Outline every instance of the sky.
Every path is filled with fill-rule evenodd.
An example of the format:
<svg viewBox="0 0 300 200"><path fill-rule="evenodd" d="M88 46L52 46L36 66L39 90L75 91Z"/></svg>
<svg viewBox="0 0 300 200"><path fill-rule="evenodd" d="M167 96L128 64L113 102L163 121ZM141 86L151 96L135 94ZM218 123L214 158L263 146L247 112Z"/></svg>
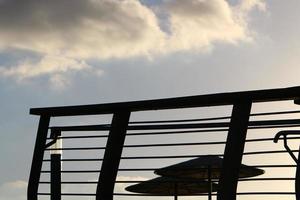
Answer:
<svg viewBox="0 0 300 200"><path fill-rule="evenodd" d="M50 0L46 1L30 0L0 0L0 128L1 132L0 149L0 200L24 200L36 133L38 118L29 114L29 109L33 107L55 106L100 103L173 97L235 91L300 86L299 74L300 30L299 0L284 1L280 0L131 0Z"/></svg>

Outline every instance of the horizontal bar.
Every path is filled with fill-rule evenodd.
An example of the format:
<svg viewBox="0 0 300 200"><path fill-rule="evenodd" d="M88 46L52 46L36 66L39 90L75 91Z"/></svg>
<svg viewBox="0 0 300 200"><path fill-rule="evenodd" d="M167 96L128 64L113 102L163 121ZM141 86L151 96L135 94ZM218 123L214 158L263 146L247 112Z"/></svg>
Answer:
<svg viewBox="0 0 300 200"><path fill-rule="evenodd" d="M243 182L246 181L248 182L249 181L289 181L294 180L297 178L285 177L280 177L276 178L254 178L244 179L240 179L238 180Z"/></svg>
<svg viewBox="0 0 300 200"><path fill-rule="evenodd" d="M227 129L202 129L200 130L194 130L176 131L166 131L160 132L162 131L156 132L149 132L131 133L127 133L127 136L134 136L151 135L163 135L174 134L191 133L201 133L218 132L226 132L229 130ZM252 127L247 128L249 129L262 129L279 128L299 127L300 125L300 124L298 125L292 125L274 126L268 126Z"/></svg>
<svg viewBox="0 0 300 200"><path fill-rule="evenodd" d="M243 182L256 181L254 182L261 181L291 181L296 179L294 178L287 177L283 178L254 178L244 179L240 179L237 181ZM144 180L131 180L125 181L127 180L123 180L121 181L117 181L114 183L141 183L146 181ZM190 180L182 181L183 182L192 183L196 183L200 181L204 181L208 179L206 178L198 178L194 180ZM161 183L168 182L168 180L164 181L157 181L157 183ZM215 182L214 180L213 182Z"/></svg>
<svg viewBox="0 0 300 200"><path fill-rule="evenodd" d="M211 106L232 105L237 102L246 101L259 102L276 101L289 100L293 100L298 98L300 93L300 87L289 87L291 88L286 88L241 92L222 93L216 94L172 98L152 100L137 101L118 103L97 104L89 105L70 106L58 107L38 108L34 108L30 109L30 114L38 115L59 116L91 115L96 114L110 114L115 112L124 110L135 111L152 110L185 108L198 107Z"/></svg>
<svg viewBox="0 0 300 200"><path fill-rule="evenodd" d="M89 193L61 193L62 196L94 196L97 194ZM51 193L36 193L39 195L51 195Z"/></svg>
<svg viewBox="0 0 300 200"><path fill-rule="evenodd" d="M98 182L94 181L62 181L61 184L98 184ZM52 182L43 181L38 182L41 184L49 184Z"/></svg>
<svg viewBox="0 0 300 200"><path fill-rule="evenodd" d="M178 131L172 131L156 132L149 132L133 133L127 133L126 136L132 136L149 135L157 135L174 134L191 133L212 132L225 132L229 130L227 129L208 129L204 130L194 130Z"/></svg>
<svg viewBox="0 0 300 200"><path fill-rule="evenodd" d="M251 167L262 168L294 168L298 166L294 165L251 165ZM153 171L159 169L157 168L122 168L117 171L133 172L138 171ZM68 170L70 171L65 170L60 172L63 173L100 173L100 170ZM50 171L41 171L41 173L50 173Z"/></svg>
<svg viewBox="0 0 300 200"><path fill-rule="evenodd" d="M85 159L81 158L83 159L61 159L62 162L66 162L70 161L72 162L75 161L73 162L82 161L103 161L103 159L96 159L98 158L92 159ZM48 159L44 159L43 162L49 162L52 160Z"/></svg>
<svg viewBox="0 0 300 200"><path fill-rule="evenodd" d="M293 192L238 192L237 195L294 195L297 193Z"/></svg>
<svg viewBox="0 0 300 200"><path fill-rule="evenodd" d="M134 125L128 126L127 130L154 130L175 129L184 129L205 128L225 128L229 127L230 122L214 122L212 123L200 123L178 124L170 124L148 125ZM249 124L249 128L251 127L270 126L291 125L300 125L300 120L298 119L285 119L283 120L272 120L250 121ZM106 124L102 125L92 125L70 126L60 126L52 127L50 128L54 130L65 131L87 131L106 130L110 130L110 125Z"/></svg>
<svg viewBox="0 0 300 200"><path fill-rule="evenodd" d="M251 165L252 167L261 168L293 168L298 166L296 165Z"/></svg>
<svg viewBox="0 0 300 200"><path fill-rule="evenodd" d="M71 150L105 150L105 147L68 147L64 148L49 148L45 149L45 151L58 150L68 150L66 151Z"/></svg>
<svg viewBox="0 0 300 200"><path fill-rule="evenodd" d="M161 196L170 196L172 195L167 195L151 194L145 194L129 193L114 193L114 196L154 196L152 197L156 196L154 197ZM200 193L202 194L193 194L177 195L180 196L206 196L209 194L205 193ZM210 195L214 196L217 194L212 194Z"/></svg>
<svg viewBox="0 0 300 200"><path fill-rule="evenodd" d="M125 160L144 159L166 159L185 158L194 158L202 156L208 156L206 155L173 155L171 156L141 156L125 157L121 157L121 159ZM247 156L249 155L266 154L285 153L289 153L285 150L277 150L275 151L263 151L247 152L243 153L243 155ZM62 159L61 161L65 162L72 161L103 161L103 159ZM45 159L42 161L46 162L50 162L50 159ZM214 156L223 156L223 154L214 154ZM299 150L292 150L292 152L299 152ZM210 156L212 156L211 154Z"/></svg>
<svg viewBox="0 0 300 200"><path fill-rule="evenodd" d="M260 151L248 152L244 152L243 155L251 155L264 154L268 154L283 153L289 153L285 150L275 150L273 151ZM299 152L299 150L292 150L292 152Z"/></svg>
<svg viewBox="0 0 300 200"><path fill-rule="evenodd" d="M237 195L295 195L295 192L238 192ZM114 193L115 196L167 196L167 195L149 194L145 194L127 193ZM179 195L182 196L207 196L207 193L202 193L204 194L197 194L183 195ZM213 193L212 196L216 196L216 193Z"/></svg>
<svg viewBox="0 0 300 200"><path fill-rule="evenodd" d="M174 156L145 156L127 157L122 157L121 159L140 159L164 159L181 158L193 158L203 156L208 156L206 155L178 155ZM262 151L246 152L242 154L246 156L250 155L265 154L283 153L289 153L285 150L277 150L275 151ZM214 156L223 156L223 154L214 154ZM299 150L292 150L292 152L299 152Z"/></svg>
<svg viewBox="0 0 300 200"><path fill-rule="evenodd" d="M150 144L132 145L124 145L124 148L128 148L145 147L160 147L177 146L186 146L203 145L213 145L226 144L226 141L221 141L217 142L207 142L189 143L175 143L157 144ZM248 142L257 142L268 141L272 141L275 139L273 138L261 138L259 139L249 139L245 141ZM300 139L300 137L292 137L288 139ZM279 138L282 140L283 140L283 138Z"/></svg>
<svg viewBox="0 0 300 200"><path fill-rule="evenodd" d="M60 172L62 173L100 173L100 170L64 170L62 171ZM41 173L51 173L51 171L41 171Z"/></svg>
<svg viewBox="0 0 300 200"><path fill-rule="evenodd" d="M92 138L106 138L109 136L107 135L89 135L85 136L61 136L60 139L77 139ZM46 138L49 140L53 140L53 138Z"/></svg>
<svg viewBox="0 0 300 200"><path fill-rule="evenodd" d="M232 117L228 116L223 116L225 117L216 117L208 118L194 119L190 119L174 120L165 120L149 121L134 121L128 123L130 124L148 124L165 123L174 123L191 122L208 121L221 120L225 119L229 119Z"/></svg>
<svg viewBox="0 0 300 200"><path fill-rule="evenodd" d="M193 119L175 120L167 120L149 121L137 121L129 122L129 124L144 124L161 123L175 123L188 122L205 121L220 120L227 119L231 119L231 116L224 116L222 117L215 117L207 118ZM250 114L251 117L256 116L260 116L275 115L292 114L300 113L300 111L296 111L292 110L294 111L288 111L272 112L256 113Z"/></svg>
<svg viewBox="0 0 300 200"><path fill-rule="evenodd" d="M202 156L208 156L206 155L180 155L176 156L178 155L175 155L171 156L140 156L126 157L122 157L120 158L124 160L139 159L168 159L185 158L194 158ZM223 154L215 154L212 156L223 156Z"/></svg>
<svg viewBox="0 0 300 200"><path fill-rule="evenodd" d="M211 145L226 144L226 142L201 142L197 143L175 143L159 144L149 144L133 145L124 145L124 148L131 148L148 147L162 147L179 146L193 146L198 145L196 146L201 145Z"/></svg>
<svg viewBox="0 0 300 200"><path fill-rule="evenodd" d="M226 132L229 130L227 129L209 129L205 130L201 129L202 130L193 130L179 131L175 131L157 132L151 132L131 133L127 133L127 136L131 136L148 135L157 135L172 134L191 133L197 133L206 132L204 133L211 132ZM89 136L63 136L59 138L64 139L72 139L89 138L106 138L109 136L107 135L91 135ZM292 127L296 127L300 126L300 125L296 125L294 126L276 126L258 127L249 127L249 129L264 128L275 128ZM48 138L46 139L51 139L52 141L52 138ZM291 138L292 140L292 137Z"/></svg>
<svg viewBox="0 0 300 200"><path fill-rule="evenodd" d="M261 168L293 168L298 166L295 165L251 165L252 167ZM125 172L134 171L153 171L159 169L157 168L122 168L118 170L121 171L127 171Z"/></svg>
<svg viewBox="0 0 300 200"><path fill-rule="evenodd" d="M255 182L260 181L291 181L295 180L295 178L289 177L277 177L275 178L255 178L243 179L239 179L240 182L244 182L255 181ZM98 184L98 182L96 181L62 181L61 184ZM116 180L115 183L136 183L147 182L147 180ZM204 180L208 180L204 178L202 179L194 179L182 181L183 182L191 183L198 182ZM40 184L49 184L52 182L41 181ZM157 183L161 183L168 182L168 180L164 181L157 181ZM217 181L217 179L214 181L213 182Z"/></svg>

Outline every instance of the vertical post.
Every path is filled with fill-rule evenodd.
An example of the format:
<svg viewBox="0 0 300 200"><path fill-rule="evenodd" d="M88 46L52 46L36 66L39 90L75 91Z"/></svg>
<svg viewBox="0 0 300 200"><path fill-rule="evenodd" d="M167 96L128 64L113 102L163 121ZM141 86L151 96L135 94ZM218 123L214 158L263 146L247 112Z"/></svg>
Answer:
<svg viewBox="0 0 300 200"><path fill-rule="evenodd" d="M208 196L208 200L212 200L212 172L211 165L209 165L207 166L208 172L208 181L209 187Z"/></svg>
<svg viewBox="0 0 300 200"><path fill-rule="evenodd" d="M300 200L300 146L299 149L297 163L296 162L297 166L296 171L295 188L296 196L296 200Z"/></svg>
<svg viewBox="0 0 300 200"><path fill-rule="evenodd" d="M96 200L113 200L113 193L115 182L117 175L119 165L122 152L126 134L128 124L130 115L130 111L120 111L115 113L114 113L109 134L107 141L106 148L104 155L104 158L102 164L101 171L98 182L96 194Z"/></svg>
<svg viewBox="0 0 300 200"><path fill-rule="evenodd" d="M243 154L246 136L251 109L252 101L246 101L244 102L240 102L233 105L231 120L228 133L224 155L223 166L222 165L221 176L219 182L218 200L236 200L236 193L239 175L239 172Z"/></svg>
<svg viewBox="0 0 300 200"><path fill-rule="evenodd" d="M44 150L46 142L48 130L50 120L50 116L45 115L41 115L40 118L37 134L36 139L33 156L31 168L28 185L27 192L27 199L30 200L37 200L37 196L38 188L40 177L40 172L41 172Z"/></svg>
<svg viewBox="0 0 300 200"><path fill-rule="evenodd" d="M175 182L174 187L174 200L178 200L178 182Z"/></svg>
<svg viewBox="0 0 300 200"><path fill-rule="evenodd" d="M50 176L51 182L50 180L51 185L50 190L51 196L51 200L61 200L61 165L62 145L62 140L60 137L61 133L60 131L56 133L55 133L54 137L56 138L56 141L51 147L50 153L51 157L51 178Z"/></svg>

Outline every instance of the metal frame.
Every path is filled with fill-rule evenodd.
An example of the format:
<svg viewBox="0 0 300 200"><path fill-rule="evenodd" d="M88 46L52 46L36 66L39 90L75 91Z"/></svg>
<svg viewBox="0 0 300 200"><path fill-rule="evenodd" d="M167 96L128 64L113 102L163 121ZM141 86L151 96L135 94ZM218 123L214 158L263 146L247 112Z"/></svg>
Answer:
<svg viewBox="0 0 300 200"><path fill-rule="evenodd" d="M291 100L299 99L300 95L300 87L292 87L292 88L226 93L175 98L165 99L103 104L58 107L42 108L36 108L30 109L30 114L41 116L36 139L28 187L28 200L37 200L38 192L38 185L41 184L40 179L41 169L43 160L43 155L45 151L48 129L63 131L80 130L110 130L109 134L101 137L108 137L108 141L106 147L104 159L96 159L103 160L100 177L97 183L97 193L95 195L97 200L109 200L113 199L113 190L120 159L153 159L155 157L139 157L121 158L122 149L124 148L124 141L127 130L143 130L193 128L215 128L215 131L228 131L228 136L225 149L223 171L220 181L220 189L218 193L218 200L232 200L236 199L237 176L243 155L257 154L262 152L249 152L243 153L247 129L254 128L262 128L283 127L300 126L300 120L296 119L292 120L277 120L249 122L251 103L260 102ZM223 105L233 105L232 116L226 118L231 119L230 123L203 123L178 125L174 124L170 125L139 125L139 122L135 123L129 123L129 117L131 112L153 110L173 109L199 107L214 106L220 106ZM55 127L49 127L50 117L66 116L89 115L100 115L102 114L113 114L113 120L111 125L107 125ZM185 132L183 131L163 131L167 134L174 134ZM189 156L165 156L165 158L187 157ZM251 193L240 193L240 195L251 195ZM274 151L268 153L280 153L283 151ZM92 159L79 159L85 161ZM179 144L166 144L169 145L181 145ZM147 134L159 134L151 132ZM197 155L192 155L189 157L194 157ZM288 194L278 192L278 194ZM64 195L73 195L71 194L61 194ZM71 159L64 161L73 161ZM281 112L273 112L279 114ZM266 192L264 194L270 194Z"/></svg>

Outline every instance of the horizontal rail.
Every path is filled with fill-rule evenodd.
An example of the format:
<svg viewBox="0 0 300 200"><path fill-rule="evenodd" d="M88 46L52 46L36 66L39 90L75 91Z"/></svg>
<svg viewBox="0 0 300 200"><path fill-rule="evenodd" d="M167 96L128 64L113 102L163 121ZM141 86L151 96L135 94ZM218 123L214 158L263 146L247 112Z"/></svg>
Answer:
<svg viewBox="0 0 300 200"><path fill-rule="evenodd" d="M251 165L252 167L261 168L294 168L298 166L294 165ZM159 169L157 168L122 168L117 171L123 171L127 172L134 171L153 171ZM102 171L98 170L63 170L65 171L61 171L61 173L99 173ZM51 171L44 170L40 172L43 173L51 173Z"/></svg>
<svg viewBox="0 0 300 200"><path fill-rule="evenodd" d="M295 179L296 178L288 177L278 177L274 178L253 178L243 179L239 179L239 182L262 181L294 181ZM98 182L96 181L62 181L61 184L98 184ZM138 183L147 182L147 180L117 180L114 182L118 184L123 183ZM185 180L181 182L192 183L196 183L200 181L204 181L208 179L202 178L198 178L200 179L189 180ZM49 184L52 182L42 181L41 180L40 184ZM157 183L164 183L169 181L167 180L165 181L157 181ZM216 180L212 182L217 182L217 179L214 179Z"/></svg>
<svg viewBox="0 0 300 200"><path fill-rule="evenodd" d="M194 158L202 156L208 156L206 155L200 154L202 155L180 155L162 156L143 156L121 157L121 159L125 160L144 159L167 159L186 158ZM289 153L285 150L275 150L273 151L260 151L246 152L242 154L246 156L249 155L266 154L285 153ZM89 159L79 158L77 159L62 159L60 160L64 162L73 161L103 161L103 159L91 158ZM223 156L223 154L212 154L209 156ZM50 162L52 160L48 159L45 159L42 161L46 162ZM292 152L299 152L299 150L292 150Z"/></svg>
<svg viewBox="0 0 300 200"><path fill-rule="evenodd" d="M300 87L292 87L288 88L284 88L265 90L261 90L242 92L223 93L217 94L204 95L184 97L151 100L137 101L118 103L97 104L89 105L70 106L58 107L38 108L34 108L30 109L30 114L38 115L57 116L69 116L82 115L105 114L109 114L124 110L131 111L136 111L166 109L191 108L192 107L217 106L224 105L231 105L238 102L245 101L260 102L275 101L290 100L294 100L298 98L300 93Z"/></svg>
<svg viewBox="0 0 300 200"><path fill-rule="evenodd" d="M90 161L103 161L103 159L94 158L88 159L90 158L85 159L83 158L80 158L76 159L61 159L62 162L74 162L81 161L85 162ZM44 159L43 162L51 162L51 160L49 159Z"/></svg>
<svg viewBox="0 0 300 200"><path fill-rule="evenodd" d="M61 184L80 184L78 185L83 184L98 184L98 182L96 181L62 181ZM41 181L38 183L43 184L51 184L51 182L47 181Z"/></svg>
<svg viewBox="0 0 300 200"><path fill-rule="evenodd" d="M277 178L255 178L243 179L239 179L239 182L260 181L288 181L295 180L295 178L287 177L281 177ZM146 181L144 180L131 180L125 181L127 180L123 180L121 181L117 181L114 183L141 183ZM204 181L208 179L206 178L197 178L197 180L191 180L181 181L183 182L192 183L196 183L200 181ZM167 180L165 181L157 181L157 183L163 183L168 182ZM214 180L213 182L215 182Z"/></svg>
<svg viewBox="0 0 300 200"><path fill-rule="evenodd" d="M102 171L98 170L63 170L65 171L60 171L60 173L99 173ZM51 171L49 171L43 170L45 171L41 171L41 173L51 173Z"/></svg>
<svg viewBox="0 0 300 200"><path fill-rule="evenodd" d="M67 150L65 151L72 150L105 150L105 147L68 147L64 148L51 148L45 149L45 151L58 150Z"/></svg>
<svg viewBox="0 0 300 200"><path fill-rule="evenodd" d="M92 193L61 193L62 196L96 196L96 194ZM39 195L51 195L51 193L36 193Z"/></svg>
<svg viewBox="0 0 300 200"><path fill-rule="evenodd" d="M193 119L175 120L166 120L148 121L137 121L129 122L129 124L144 124L161 123L175 123L190 122L207 121L218 120L231 119L231 116L225 116L221 117L217 117L205 118ZM300 113L300 111L296 111L292 110L293 111L285 111L273 112L255 113L250 114L250 117L257 116L261 116L276 115L293 114L295 114Z"/></svg>
<svg viewBox="0 0 300 200"><path fill-rule="evenodd" d="M285 153L289 153L285 150L275 150L273 151L260 151L246 152L242 154L245 155L250 155L265 154L270 154ZM292 152L299 152L299 150L292 150Z"/></svg>
<svg viewBox="0 0 300 200"><path fill-rule="evenodd" d="M84 136L61 136L60 139L77 139L92 138L106 138L109 136L107 135L88 135ZM53 138L47 138L47 140L53 140Z"/></svg>
<svg viewBox="0 0 300 200"><path fill-rule="evenodd" d="M151 147L161 147L180 146L194 146L209 145L213 145L226 144L226 142L224 141L220 141L218 142L206 142L188 143L173 143L155 144L139 144L125 145L122 147L127 148L132 148ZM57 148L45 149L45 151L54 150L103 150L106 148L104 147L75 147L71 148ZM262 138L260 139L249 139L245 141L248 142L257 142L268 141L272 141L275 139L273 138ZM300 137L291 137L288 139L300 139ZM283 138L278 138L281 140L283 140Z"/></svg>
<svg viewBox="0 0 300 200"><path fill-rule="evenodd" d="M127 133L127 136L133 136L152 135L164 135L173 134L192 133L200 133L219 132L226 132L229 130L227 129L202 129L200 130L192 130L174 131L167 131L151 132L147 132L131 133ZM90 138L106 138L109 136L107 135L88 135L86 136L63 136L59 138L62 139L71 139ZM247 129L259 129L278 128L299 127L300 127L300 123L299 125L295 125L279 126L270 126L254 127L250 127ZM52 141L52 138L46 138L49 140L51 139Z"/></svg>
<svg viewBox="0 0 300 200"><path fill-rule="evenodd" d="M240 192L236 194L239 195L295 195L295 192ZM168 195L148 194L143 194L125 193L114 193L114 195L119 196L170 196ZM94 196L97 194L91 193L61 193L62 196ZM207 193L202 193L204 194L191 194L179 195L182 196L207 196ZM49 193L38 193L38 195L52 195ZM211 194L214 196L217 194Z"/></svg>
<svg viewBox="0 0 300 200"><path fill-rule="evenodd" d="M200 123L178 124L169 124L147 125L134 125L128 126L127 130L154 130L175 129L184 129L205 128L225 128L229 127L230 122L212 122L210 123ZM296 125L300 125L300 120L298 119L285 119L283 120L272 120L250 121L249 124L249 128L253 127L268 126ZM58 126L52 127L50 128L54 130L65 131L83 131L110 130L110 125L106 124L102 124L104 125L92 125L70 126Z"/></svg>
<svg viewBox="0 0 300 200"><path fill-rule="evenodd" d="M237 195L295 195L295 192L238 192ZM114 195L119 196L167 196L167 195L149 194L145 194L127 193L114 193ZM180 195L181 196L207 196L207 193L202 193L204 194L196 194ZM213 192L212 196L216 196L218 194L214 193Z"/></svg>

